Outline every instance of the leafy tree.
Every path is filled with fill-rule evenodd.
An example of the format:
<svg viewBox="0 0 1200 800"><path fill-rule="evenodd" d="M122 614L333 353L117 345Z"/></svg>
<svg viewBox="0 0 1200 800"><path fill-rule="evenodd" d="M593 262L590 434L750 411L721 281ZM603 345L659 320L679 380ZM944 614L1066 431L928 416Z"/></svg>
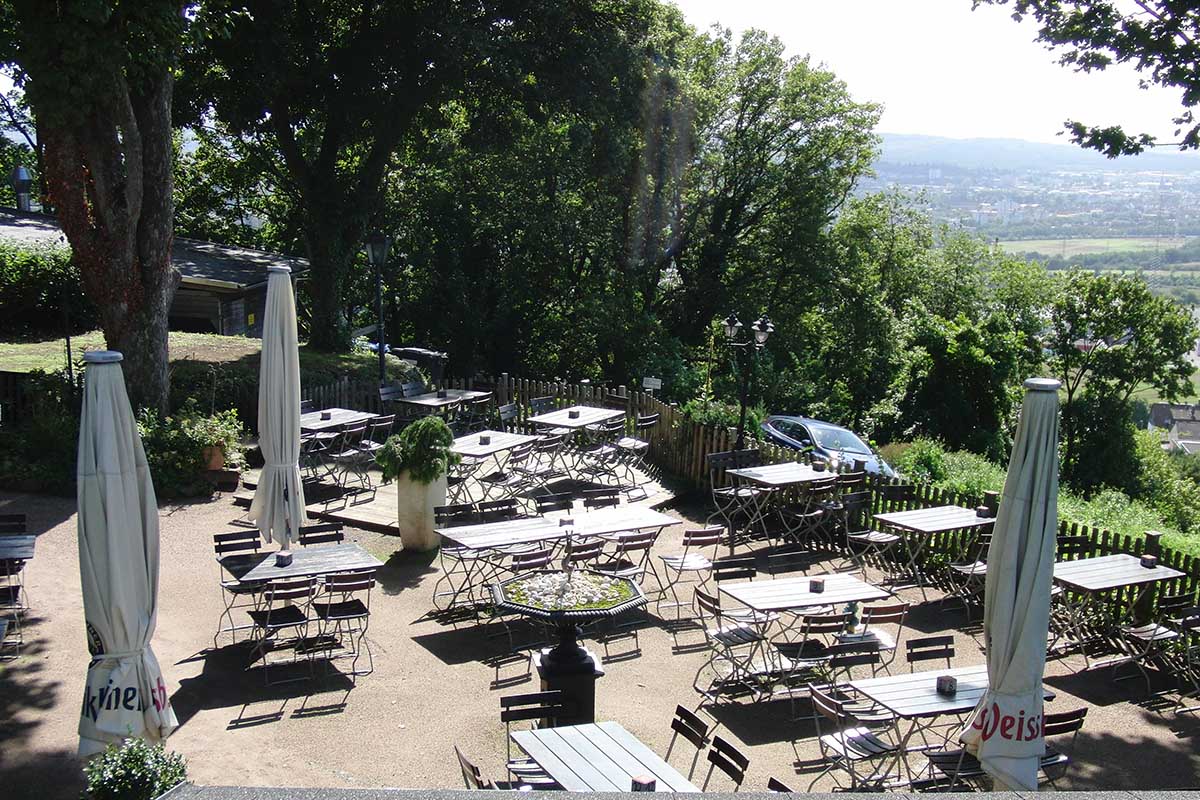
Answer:
<svg viewBox="0 0 1200 800"><path fill-rule="evenodd" d="M1153 85L1180 90L1183 109L1173 120L1180 150L1200 148L1200 127L1193 110L1200 101L1200 10L1195 4L1170 0L1136 0L1127 3L1116 0L1013 0L1013 17L1018 21L1030 16L1039 26L1038 39L1052 49L1065 48L1059 62L1080 72L1101 71L1115 63L1133 64L1143 75L1139 82L1143 87ZM1129 134L1120 125L1098 126L1070 120L1065 125L1075 143L1104 153L1110 157L1139 153L1158 142L1147 133ZM976 7L982 4L1008 5L1009 0L973 0Z"/></svg>
<svg viewBox="0 0 1200 800"><path fill-rule="evenodd" d="M212 112L254 151L267 176L293 200L300 214L313 280L322 290L312 294L311 344L322 349L347 349L350 328L343 304L355 259L368 228L379 213L386 180L402 145L429 127L435 131L446 103L504 92L537 116L562 103L584 105L612 90L613 60L625 59L640 39L648 4L643 0L569 0L489 0L479 3L446 3L429 0L377 3L344 0L316 5L296 0L213 0L202 5L198 18L227 16L244 7L248 13L238 15L227 38L210 40L187 54L187 115L195 119Z"/></svg>
<svg viewBox="0 0 1200 800"><path fill-rule="evenodd" d="M1086 419L1089 408L1102 414L1120 413L1122 424L1129 419L1129 401L1134 391L1148 384L1168 400L1190 393L1193 368L1185 357L1200 333L1189 311L1168 298L1155 297L1141 276L1098 274L1073 269L1063 277L1050 309L1050 322L1045 341L1050 371L1063 382L1064 473L1071 475L1084 458L1076 443L1088 430L1103 438L1109 435L1096 421ZM1083 406L1077 402L1086 390L1092 398Z"/></svg>
<svg viewBox="0 0 1200 800"><path fill-rule="evenodd" d="M50 4L36 0L13 0L0 6L0 43L6 64L14 69L37 121L38 141L44 149L44 180L89 295L96 304L108 346L125 353L124 369L134 403L165 409L168 385L167 352L167 312L178 278L170 263L173 218L171 128L173 72L186 24L181 0L64 0Z"/></svg>

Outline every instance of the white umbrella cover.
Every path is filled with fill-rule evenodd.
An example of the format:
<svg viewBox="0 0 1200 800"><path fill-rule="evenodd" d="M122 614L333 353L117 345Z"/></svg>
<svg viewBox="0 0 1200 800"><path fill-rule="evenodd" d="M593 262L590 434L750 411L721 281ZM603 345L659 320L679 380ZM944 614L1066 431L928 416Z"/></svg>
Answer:
<svg viewBox="0 0 1200 800"><path fill-rule="evenodd" d="M87 757L131 736L155 740L166 738L178 725L167 695L167 689L150 643L156 626L156 602L159 574L159 526L156 496L123 381L120 352L97 351L85 353L87 368L78 451L77 478L79 559L88 645L92 658L88 668L79 726L79 755Z"/></svg>
<svg viewBox="0 0 1200 800"><path fill-rule="evenodd" d="M259 405L258 411L259 441L264 463L247 518L258 526L268 541L277 540L283 550L298 537L298 529L305 519L305 501L299 466L300 444L300 383L296 311L289 269L285 266L271 266L269 272L260 368Z"/></svg>
<svg viewBox="0 0 1200 800"><path fill-rule="evenodd" d="M1058 475L1058 380L1034 378L1025 382L1026 393L987 559L984 620L989 686L959 738L995 780L997 790L1036 790L1039 761L1044 752L1043 723L1043 675L1046 652L1051 585L1056 546Z"/></svg>

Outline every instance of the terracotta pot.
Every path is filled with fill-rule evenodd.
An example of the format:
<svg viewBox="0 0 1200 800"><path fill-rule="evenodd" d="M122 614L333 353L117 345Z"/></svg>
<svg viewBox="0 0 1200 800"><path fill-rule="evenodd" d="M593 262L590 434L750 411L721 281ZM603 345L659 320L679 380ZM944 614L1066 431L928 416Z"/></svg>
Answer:
<svg viewBox="0 0 1200 800"><path fill-rule="evenodd" d="M400 536L404 550L428 551L439 547L441 536L434 531L435 524L434 507L446 504L447 482L445 475L427 485L412 480L406 470L396 480L397 492L397 510Z"/></svg>
<svg viewBox="0 0 1200 800"><path fill-rule="evenodd" d="M222 470L226 464L224 449L218 446L210 446L202 449L202 459L204 460L207 470Z"/></svg>

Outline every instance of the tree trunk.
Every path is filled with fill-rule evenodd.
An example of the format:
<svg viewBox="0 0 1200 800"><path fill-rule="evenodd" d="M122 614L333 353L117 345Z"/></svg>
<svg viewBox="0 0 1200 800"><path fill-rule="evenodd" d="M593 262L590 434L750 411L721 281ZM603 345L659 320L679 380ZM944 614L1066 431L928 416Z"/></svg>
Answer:
<svg viewBox="0 0 1200 800"><path fill-rule="evenodd" d="M96 305L108 348L122 351L128 392L133 406L166 410L169 399L167 313L179 278L170 261L174 213L171 130L172 73L169 66L145 67L128 80L119 61L101 60L89 64L95 88L85 105L65 106L55 88L76 64L60 62L48 43L30 40L25 53L40 46L46 59L27 58L28 97L36 115L44 145L46 186L84 282L84 289ZM71 32L45 20L46 9L34 3L24 8L21 22L32 30L49 30L52 35L65 37ZM111 47L122 46L120 26L96 34L100 40L112 37Z"/></svg>
<svg viewBox="0 0 1200 800"><path fill-rule="evenodd" d="M316 204L306 213L305 238L310 271L309 276L311 319L308 344L315 349L330 352L345 352L351 349L351 324L344 305L350 274L359 243L364 239L365 215L362 211L347 211L345 204L334 202ZM337 197L330 192L324 197Z"/></svg>

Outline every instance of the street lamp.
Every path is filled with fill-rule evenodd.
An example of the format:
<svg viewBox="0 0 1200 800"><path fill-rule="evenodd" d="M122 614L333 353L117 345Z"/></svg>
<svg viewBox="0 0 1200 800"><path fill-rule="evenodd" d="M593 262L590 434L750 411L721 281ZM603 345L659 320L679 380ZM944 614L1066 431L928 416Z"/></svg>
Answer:
<svg viewBox="0 0 1200 800"><path fill-rule="evenodd" d="M735 449L740 450L744 448L745 440L745 425L747 405L752 388L751 383L753 376L752 366L757 359L759 351L764 347L774 329L774 325L765 314L750 326L751 337L743 340L739 337L743 326L733 313L722 322L725 338L725 342L733 354L738 378L739 402L739 419Z"/></svg>
<svg viewBox="0 0 1200 800"><path fill-rule="evenodd" d="M386 385L385 345L382 291L382 268L387 259L391 242L391 238L379 231L375 231L366 238L365 247L368 262L375 270L375 286L377 321L377 344L379 379L380 388Z"/></svg>

